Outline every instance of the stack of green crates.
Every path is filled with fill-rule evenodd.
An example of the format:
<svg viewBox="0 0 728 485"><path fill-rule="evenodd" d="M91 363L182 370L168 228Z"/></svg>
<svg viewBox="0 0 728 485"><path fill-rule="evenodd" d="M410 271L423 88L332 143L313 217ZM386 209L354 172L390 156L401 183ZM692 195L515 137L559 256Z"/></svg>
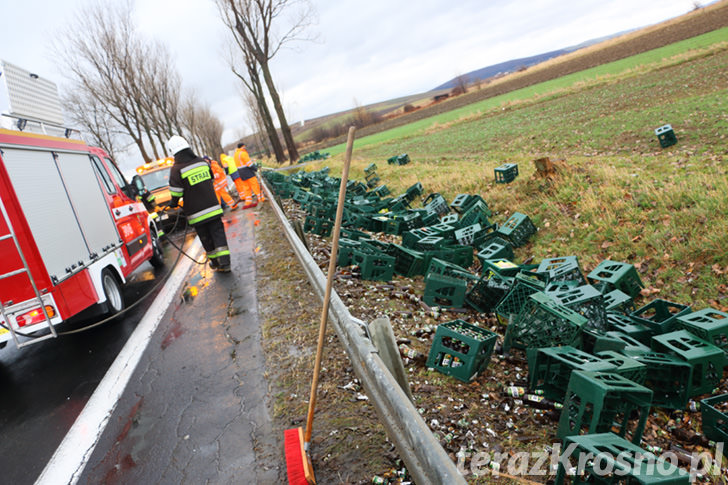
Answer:
<svg viewBox="0 0 728 485"><path fill-rule="evenodd" d="M495 345L497 337L495 333L460 320L455 320L450 322L439 325L436 331L426 364L428 368L433 368L444 374L452 376L464 382L470 381L486 369Z"/></svg>

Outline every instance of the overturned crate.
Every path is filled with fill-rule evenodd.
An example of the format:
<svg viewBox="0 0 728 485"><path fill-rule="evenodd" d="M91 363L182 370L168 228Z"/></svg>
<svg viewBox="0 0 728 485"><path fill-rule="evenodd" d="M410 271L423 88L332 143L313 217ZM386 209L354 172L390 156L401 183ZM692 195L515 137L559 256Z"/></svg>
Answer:
<svg viewBox="0 0 728 485"><path fill-rule="evenodd" d="M582 427L587 426L587 434L592 434L618 430L617 434L624 438L630 431L632 444L640 444L650 408L653 394L651 390L620 375L606 372L577 371L571 374L556 436L563 440L566 436L581 435ZM637 415L637 423L630 427L630 417Z"/></svg>
<svg viewBox="0 0 728 485"><path fill-rule="evenodd" d="M536 229L529 217L522 213L516 212L501 226L497 228L496 232L501 236L509 240L514 247L520 247L526 244L526 243L531 236L536 233Z"/></svg>
<svg viewBox="0 0 728 485"><path fill-rule="evenodd" d="M636 298L644 287L635 267L628 263L605 260L600 263L596 268L587 275L588 280L603 293L606 293L616 289L628 294L631 298Z"/></svg>
<svg viewBox="0 0 728 485"><path fill-rule="evenodd" d="M543 292L537 292L530 295L517 317L510 322L506 330L504 350L508 351L512 347L523 349L568 345L578 348L582 345L582 332L587 322L586 318L556 302Z"/></svg>

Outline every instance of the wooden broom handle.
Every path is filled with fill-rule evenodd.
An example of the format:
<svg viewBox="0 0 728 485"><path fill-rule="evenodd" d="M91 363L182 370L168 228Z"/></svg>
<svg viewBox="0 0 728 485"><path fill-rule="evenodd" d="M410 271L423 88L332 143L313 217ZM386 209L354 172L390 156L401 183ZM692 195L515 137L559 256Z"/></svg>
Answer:
<svg viewBox="0 0 728 485"><path fill-rule="evenodd" d="M319 330L317 348L306 423L304 444L307 449L311 439L313 419L319 377L329 308L330 299L333 279L335 272L339 241L340 228L343 214L348 176L353 148L355 126L350 126L348 133L344 164L341 177L332 243L327 279Z"/></svg>

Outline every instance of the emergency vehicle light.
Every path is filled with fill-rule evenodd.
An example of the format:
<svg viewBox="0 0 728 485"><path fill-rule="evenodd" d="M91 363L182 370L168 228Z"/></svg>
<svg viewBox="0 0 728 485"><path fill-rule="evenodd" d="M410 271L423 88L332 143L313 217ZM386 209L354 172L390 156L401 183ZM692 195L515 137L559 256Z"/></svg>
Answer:
<svg viewBox="0 0 728 485"><path fill-rule="evenodd" d="M41 308L36 308L16 317L16 321L19 327L29 326L46 320L46 318ZM55 315L55 309L50 305L46 305L45 308L49 318L53 318Z"/></svg>

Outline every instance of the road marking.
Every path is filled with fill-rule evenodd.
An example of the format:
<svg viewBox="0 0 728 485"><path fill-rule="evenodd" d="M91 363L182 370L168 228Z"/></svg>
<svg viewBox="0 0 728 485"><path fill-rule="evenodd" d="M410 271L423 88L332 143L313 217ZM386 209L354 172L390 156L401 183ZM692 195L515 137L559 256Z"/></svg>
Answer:
<svg viewBox="0 0 728 485"><path fill-rule="evenodd" d="M151 338L170 304L177 297L177 292L194 262L188 258L183 258L149 308L98 386L37 480L36 485L74 484L78 481L121 397ZM192 258L197 259L203 251L200 242L198 238L187 252Z"/></svg>

